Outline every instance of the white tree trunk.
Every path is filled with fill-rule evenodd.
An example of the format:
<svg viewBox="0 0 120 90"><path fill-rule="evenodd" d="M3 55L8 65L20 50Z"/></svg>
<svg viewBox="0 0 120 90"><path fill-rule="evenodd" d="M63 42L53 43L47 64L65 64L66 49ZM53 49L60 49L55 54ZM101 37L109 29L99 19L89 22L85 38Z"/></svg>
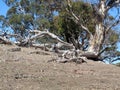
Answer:
<svg viewBox="0 0 120 90"><path fill-rule="evenodd" d="M93 37L90 37L89 44L89 46L88 51L91 52L95 53L96 55L99 54L101 47L102 44L104 39L104 29L102 25L103 24L100 24L96 25L96 31Z"/></svg>
<svg viewBox="0 0 120 90"><path fill-rule="evenodd" d="M95 53L97 55L99 54L104 38L105 30L103 24L103 23L106 13L105 0L101 0L100 3L99 9L98 12L97 21L95 29L95 33L93 37L90 37L89 46L88 51L91 52Z"/></svg>

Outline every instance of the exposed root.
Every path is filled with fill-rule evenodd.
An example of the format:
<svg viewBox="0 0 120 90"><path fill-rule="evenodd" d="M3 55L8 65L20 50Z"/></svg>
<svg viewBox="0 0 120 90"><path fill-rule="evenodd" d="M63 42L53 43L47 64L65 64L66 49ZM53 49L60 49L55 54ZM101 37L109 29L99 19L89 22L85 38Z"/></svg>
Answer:
<svg viewBox="0 0 120 90"><path fill-rule="evenodd" d="M49 53L38 51L34 51L29 53L30 54L35 54L46 55L51 55Z"/></svg>
<svg viewBox="0 0 120 90"><path fill-rule="evenodd" d="M64 59L54 59L47 61L50 62L55 61L59 63L64 63L71 62L75 62L76 64L87 63L87 60L86 62L87 58L85 57L78 57L80 58L75 57L77 58Z"/></svg>
<svg viewBox="0 0 120 90"><path fill-rule="evenodd" d="M78 64L80 64L86 62L87 58L86 57L82 57L76 58L78 57L74 58L67 59L63 59L59 60L61 59L56 60L57 62L62 63L70 62L74 62Z"/></svg>

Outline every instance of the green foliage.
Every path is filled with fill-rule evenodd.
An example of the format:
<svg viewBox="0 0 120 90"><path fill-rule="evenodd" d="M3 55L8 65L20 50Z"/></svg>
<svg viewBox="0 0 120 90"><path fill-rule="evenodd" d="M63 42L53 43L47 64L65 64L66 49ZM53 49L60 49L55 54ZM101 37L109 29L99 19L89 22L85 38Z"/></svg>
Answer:
<svg viewBox="0 0 120 90"><path fill-rule="evenodd" d="M8 6L12 6L15 5L18 0L3 0Z"/></svg>
<svg viewBox="0 0 120 90"><path fill-rule="evenodd" d="M49 29L49 30L57 35L62 39L70 43L73 43L73 39L75 39L74 41L78 43L82 43L80 47L85 47L89 45L89 35L79 24L79 22L77 25L76 23L73 16L65 10L67 8L69 11L70 9L63 0L3 0L10 8L7 12L7 13L6 17L2 16L0 16L0 22L2 26L0 27L10 27L15 31L13 32L19 34L23 37L24 37L29 33L26 31L30 30L39 29L37 30L42 30L45 28ZM80 16L80 23L85 26L89 29L92 34L94 35L95 31L95 27L96 23L104 23L102 24L106 26L103 28L106 28L111 25L112 25L116 18L108 13L103 21L104 22L97 22L101 19L98 20L99 15L95 16L95 15L99 13L94 13L95 11L93 7L88 3L82 2L85 0L71 0L72 7L71 9L79 18ZM110 58L110 59L113 58L120 56L119 50L118 52L117 49L117 43L119 39L119 34L112 30L108 31L110 32L105 33L105 40L102 45L101 43L102 49L106 48L105 53L104 51L103 56ZM47 38L44 37L40 39L37 39L38 43L40 41L44 43L48 40L49 41L54 42L47 37ZM54 15L55 12L59 13L59 15ZM96 6L99 4L96 4L92 6ZM82 48L83 49L79 48L79 49L84 50L86 50ZM97 6L96 10L98 8ZM110 62L112 62L111 59Z"/></svg>
<svg viewBox="0 0 120 90"><path fill-rule="evenodd" d="M116 65L116 66L120 67L120 63L118 63L114 65Z"/></svg>
<svg viewBox="0 0 120 90"><path fill-rule="evenodd" d="M32 30L36 29L41 30L45 28L50 28L50 23L53 19L53 11L57 9L54 9L52 10L53 7L50 6L53 5L51 6L57 7L58 4L60 4L59 0L58 1L56 0L48 0L50 1L42 0L4 0L5 3L9 6L10 6L10 8L7 12L6 20L7 20L10 25L9 26L15 27L11 29L13 29L15 33L19 33L20 35L24 37L26 34L26 29L32 29Z"/></svg>
<svg viewBox="0 0 120 90"><path fill-rule="evenodd" d="M93 10L90 5L89 3L85 3L81 1L82 2L78 1L77 2L73 2L73 8L72 9L77 16L81 17L81 21L85 27L86 25L93 34L94 32L95 24L95 20L93 16L95 16L93 14Z"/></svg>
<svg viewBox="0 0 120 90"><path fill-rule="evenodd" d="M105 44L104 43L103 47L107 47L105 51L102 55L102 58L105 58L103 59L111 64L119 59L116 59L120 57L120 51L116 50L118 49L117 44L119 40L119 33L113 30L110 30L108 35L107 36Z"/></svg>
<svg viewBox="0 0 120 90"><path fill-rule="evenodd" d="M110 35L109 40L112 44L112 42L117 42L119 38L119 33L118 33L114 31L112 31L112 35Z"/></svg>
<svg viewBox="0 0 120 90"><path fill-rule="evenodd" d="M82 28L78 25L75 23L73 19L75 19L67 12L65 11L67 10L62 9L62 10L59 15L59 16L54 17L54 30L58 30L55 32L56 31L52 31L56 33L59 35L63 36L64 39L68 42L70 42L70 38L72 37L76 39L77 40L79 35L83 32ZM76 15L81 17L81 21L83 24L84 25L88 27L93 34L94 32L94 27L95 27L94 25L94 21L92 13L92 10L89 4L87 3L86 3L79 1L75 1L77 2L72 2L72 9Z"/></svg>
<svg viewBox="0 0 120 90"><path fill-rule="evenodd" d="M0 28L4 29L4 28L8 26L8 23L6 23L7 21L5 17L6 16L0 15L0 24L1 24Z"/></svg>

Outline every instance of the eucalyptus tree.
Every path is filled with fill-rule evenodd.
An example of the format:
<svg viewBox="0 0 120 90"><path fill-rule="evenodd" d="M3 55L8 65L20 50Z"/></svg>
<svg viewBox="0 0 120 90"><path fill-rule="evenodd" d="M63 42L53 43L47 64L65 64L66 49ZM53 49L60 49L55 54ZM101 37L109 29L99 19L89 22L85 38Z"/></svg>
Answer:
<svg viewBox="0 0 120 90"><path fill-rule="evenodd" d="M66 13L66 9L62 9L59 13L59 15L54 17L54 25L53 25L58 35L59 33L63 39L69 43L73 43L74 44L76 49L80 49L85 50L87 48L88 40L89 37L88 37L86 32L77 24L76 23L73 19L73 18L67 11ZM93 15L93 11L90 5L90 4L82 2L83 1L76 1L71 3L72 5L72 9L79 17L80 15L82 19L82 23L84 23L84 25L88 26L90 30L91 33L94 33L93 28L95 27L94 23L95 25L95 20ZM79 44L82 43L81 45ZM66 7L67 9L67 6Z"/></svg>
<svg viewBox="0 0 120 90"><path fill-rule="evenodd" d="M15 33L17 31L19 31L23 38L26 33L22 33L21 31L25 31L27 29L31 29L30 33L37 33L31 37L24 40L22 41L26 43L30 41L32 41L37 38L46 37L50 37L58 42L56 47L59 48L59 47L65 45L63 46L69 47L67 52L65 47L62 55L63 59L61 62L65 62L71 60L83 60L87 59L102 60L111 57L112 59L115 58L112 62L118 59L119 59L120 54L119 53L116 49L117 49L116 44L119 40L119 36L117 32L114 30L118 24L119 26L120 20L119 15L120 15L119 11L120 5L119 7L120 1L118 0L95 0L90 2L86 2L86 0L65 0L64 3L60 0L55 0L57 1L51 0L37 0L31 0L5 0L6 3L11 6L12 9L9 10L7 15L9 24L16 29L14 29ZM66 42L60 39L61 37L57 36L49 31L50 27L49 24L53 19L52 15L55 10L59 10L60 15L65 16L64 18L57 19L61 21L63 35L65 35L64 38L62 36L62 39L67 39L65 40L68 42ZM117 13L116 16L111 15L112 9L116 9ZM44 28L48 28L47 31L42 31L43 29L47 30ZM13 3L8 3L8 1L13 1ZM70 37L72 41L67 40ZM71 36L69 36L68 37L69 31ZM61 9L65 9L62 12ZM61 25L60 27L58 26L61 30ZM34 1L38 3L32 2ZM79 2L82 1L82 5L81 2ZM23 16L26 15L26 17ZM39 30L34 30L37 29ZM79 43L79 48L78 46ZM115 57L117 56L118 58Z"/></svg>
<svg viewBox="0 0 120 90"><path fill-rule="evenodd" d="M15 31L13 32L19 34L23 37L24 37L29 33L27 33L28 31L26 30L36 30L34 29L43 30L45 28L49 28L50 26L50 22L52 21L53 17L53 13L58 7L59 5L60 7L60 1L58 0L3 0L10 8L7 12L6 18L7 22L8 24L9 22L9 26Z"/></svg>
<svg viewBox="0 0 120 90"><path fill-rule="evenodd" d="M117 44L119 41L119 32L116 30L114 29L118 29L117 26L119 26L119 2L115 1L105 0L97 0L89 2L87 2L83 0L67 0L67 4L65 9L61 11L59 15L54 18L54 25L58 33L69 43L71 43L72 42L76 49L79 49L84 51L88 51L90 55L90 58L96 58L96 57L102 60L106 60L110 63L119 59L119 52L117 49ZM112 15L111 12L112 12L111 9L114 9L113 13L116 12L116 16ZM104 1L104 6L100 6ZM103 11L102 9L107 9L103 12ZM111 6L112 5L114 6Z"/></svg>
<svg viewBox="0 0 120 90"><path fill-rule="evenodd" d="M109 36L109 32L110 34L112 29L113 30L115 26L116 26L120 23L119 14L119 9L120 5L119 7L120 2L119 0L113 1L115 0L96 0L95 4L94 2L90 3L91 2L86 2L84 3L88 3L91 7L93 11L92 10L93 14L91 15L93 15L92 20L89 21L93 22L91 21L93 20L94 21L94 25L96 25L92 28L92 32L91 33L91 28L85 23L84 22L88 19L91 19L91 17L89 18L83 19L85 18L81 16L83 15L78 15L74 9L73 11L73 7L72 2L79 2L79 0L66 0L67 2L67 6L66 11L67 11L69 15L71 15L73 21L81 28L83 29L81 30L86 32L86 36L89 37L88 42L89 42L88 45L87 52L89 52L89 56L87 53L87 57L90 58L96 58L100 56L106 49L107 48L112 46L112 43L109 42L106 44L105 44L108 39L109 41L111 40L106 37L108 37L112 38ZM113 9L113 8L118 10L117 16L115 17L114 17L110 14L110 10ZM113 44L115 44L114 42L119 40L117 39L120 37L116 36L115 41L114 40ZM91 23L90 22L87 21L87 23ZM115 37L114 35L113 37ZM93 32L95 33L92 33Z"/></svg>

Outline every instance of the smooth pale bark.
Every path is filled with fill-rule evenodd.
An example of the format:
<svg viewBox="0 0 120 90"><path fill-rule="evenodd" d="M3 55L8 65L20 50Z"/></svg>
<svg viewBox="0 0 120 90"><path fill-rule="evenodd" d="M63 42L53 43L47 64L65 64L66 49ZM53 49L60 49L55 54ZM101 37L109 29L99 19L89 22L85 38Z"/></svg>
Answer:
<svg viewBox="0 0 120 90"><path fill-rule="evenodd" d="M110 29L111 31L111 28L119 24L120 22L120 20L119 19L114 21L113 24L112 24L107 27L106 28L105 30L104 20L106 19L107 13L109 10L115 6L119 5L120 1L120 0L118 0L112 1L111 5L106 5L106 0L100 0L100 2L98 6L98 10L97 8L96 13L98 15L96 19L97 19L95 30L95 34L94 35L90 37L88 51L91 52L92 52L99 56L101 53L102 55L101 50L102 45L104 42L105 38L105 34L109 32ZM118 14L119 16L119 11Z"/></svg>
<svg viewBox="0 0 120 90"><path fill-rule="evenodd" d="M103 24L103 22L105 18L106 13L105 0L101 0L100 2L99 11L98 9L98 14L99 14L96 19L97 19L96 27L95 28L95 32L94 36L90 37L89 44L89 46L88 51L91 52L95 53L95 55L98 55L100 51L102 44L105 38L105 30Z"/></svg>
<svg viewBox="0 0 120 90"><path fill-rule="evenodd" d="M88 51L91 52L95 53L97 56L99 53L104 39L104 34L105 32L103 26L102 28L102 24L98 24L97 26L96 24L96 28L95 35L92 37L90 37L89 44L89 46Z"/></svg>
<svg viewBox="0 0 120 90"><path fill-rule="evenodd" d="M69 43L65 42L59 38L59 37L52 33L45 31L41 31L37 30L35 31L39 33L35 35L30 38L29 38L24 41L29 41L30 39L30 41L34 40L38 38L47 37L48 36L55 40L57 42L59 42L66 46L73 47L73 45ZM33 31L34 33L34 30Z"/></svg>
<svg viewBox="0 0 120 90"><path fill-rule="evenodd" d="M0 35L0 43L3 44L7 44L12 45L13 43L5 37L1 37Z"/></svg>

